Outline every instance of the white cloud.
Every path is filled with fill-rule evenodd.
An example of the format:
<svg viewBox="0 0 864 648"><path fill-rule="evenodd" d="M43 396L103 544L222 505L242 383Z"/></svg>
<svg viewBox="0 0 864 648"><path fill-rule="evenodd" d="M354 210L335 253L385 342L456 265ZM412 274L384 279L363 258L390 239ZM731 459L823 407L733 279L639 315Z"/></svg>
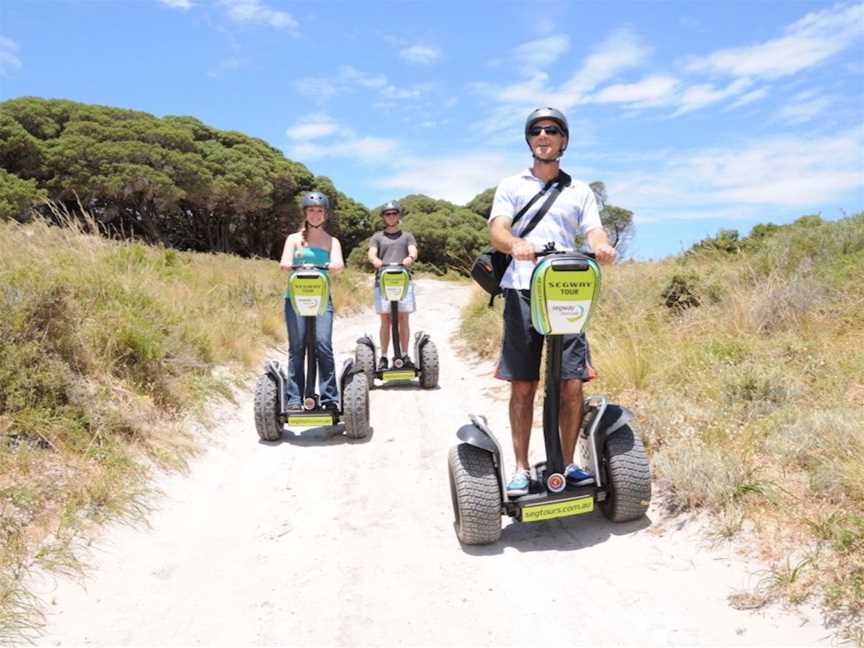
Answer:
<svg viewBox="0 0 864 648"><path fill-rule="evenodd" d="M529 106L550 105L566 111L574 106L588 101L588 95L599 85L623 71L641 64L650 53L650 48L642 43L640 38L628 30L617 30L596 46L577 71L563 84L556 88L550 86L548 73L533 70L530 78L503 87L485 83L474 83L471 88L476 92L491 96L494 100L507 106L498 109L512 110L517 107L519 112L524 112Z"/></svg>
<svg viewBox="0 0 864 648"><path fill-rule="evenodd" d="M523 43L516 48L514 54L515 58L525 69L531 71L552 64L562 56L569 48L569 36L559 34Z"/></svg>
<svg viewBox="0 0 864 648"><path fill-rule="evenodd" d="M633 32L623 28L612 33L592 51L581 67L564 86L561 93L569 98L562 106L569 107L580 102L584 94L591 91L599 85L625 70L641 65L651 53L651 49Z"/></svg>
<svg viewBox="0 0 864 648"><path fill-rule="evenodd" d="M549 94L550 90L546 86L549 78L547 73L538 72L531 78L511 85L498 88L492 88L495 98L499 101L507 103L526 103L537 102L539 97Z"/></svg>
<svg viewBox="0 0 864 648"><path fill-rule="evenodd" d="M235 71L241 68L249 62L249 59L241 56L236 56L232 57L227 57L211 68L207 73L208 76L212 78L219 78L223 73Z"/></svg>
<svg viewBox="0 0 864 648"><path fill-rule="evenodd" d="M19 49L16 43L7 37L0 36L0 77L7 77L12 72L21 68L23 64L17 54Z"/></svg>
<svg viewBox="0 0 864 648"><path fill-rule="evenodd" d="M696 72L709 72L740 77L757 77L775 79L795 73L818 64L849 47L864 35L864 3L843 7L839 5L822 11L809 14L789 26L782 37L752 46L725 49L692 60L687 69Z"/></svg>
<svg viewBox="0 0 864 648"><path fill-rule="evenodd" d="M672 116L676 116L696 110L740 94L748 89L752 82L748 79L739 79L730 83L724 88L718 88L711 84L699 84L687 87L678 99L679 107Z"/></svg>
<svg viewBox="0 0 864 648"><path fill-rule="evenodd" d="M315 77L309 77L296 80L293 84L296 91L300 94L307 97L321 99L326 99L334 96L340 92L340 87L332 80Z"/></svg>
<svg viewBox="0 0 864 648"><path fill-rule="evenodd" d="M498 183L503 177L516 173L522 165L505 155L496 153L476 153L469 155L455 157L407 160L399 163L400 171L374 183L379 188L402 190L407 193L422 193L434 198L447 200L457 204L465 204L480 192Z"/></svg>
<svg viewBox="0 0 864 648"><path fill-rule="evenodd" d="M399 88L392 85L388 85L382 89L383 96L389 99L407 99L420 97L424 92L424 86L415 86L412 88Z"/></svg>
<svg viewBox="0 0 864 648"><path fill-rule="evenodd" d="M798 94L786 105L778 111L777 116L781 121L789 125L799 125L811 121L825 112L835 99L827 95L823 95L813 91L806 91Z"/></svg>
<svg viewBox="0 0 864 648"><path fill-rule="evenodd" d="M256 23L264 24L277 29L285 29L292 32L296 31L299 25L293 17L286 12L272 9L266 6L259 0L222 0L222 4L226 7L229 17L237 22Z"/></svg>
<svg viewBox="0 0 864 648"><path fill-rule="evenodd" d="M338 78L341 82L358 85L369 88L376 88L385 86L387 83L387 79L384 75L370 76L363 73L349 65L339 67Z"/></svg>
<svg viewBox="0 0 864 648"><path fill-rule="evenodd" d="M674 94L679 84L678 80L672 77L664 76L649 76L638 82L630 84L617 84L605 86L591 97L590 101L594 103L623 103L641 105L653 105L668 102Z"/></svg>
<svg viewBox="0 0 864 648"><path fill-rule="evenodd" d="M728 107L731 109L739 108L762 99L768 95L768 88L763 87L749 92L742 95Z"/></svg>
<svg viewBox="0 0 864 648"><path fill-rule="evenodd" d="M305 140L322 138L334 134L339 131L339 125L326 115L314 115L303 118L296 125L286 129L286 135L291 139L300 139Z"/></svg>
<svg viewBox="0 0 864 648"><path fill-rule="evenodd" d="M405 60L411 63L426 65L434 63L440 56L440 52L436 49L418 44L400 49L400 56Z"/></svg>
<svg viewBox="0 0 864 648"><path fill-rule="evenodd" d="M806 135L763 138L717 147L674 154L655 164L650 173L636 171L611 174L605 179L613 203L625 205L642 218L665 220L717 217L718 209L749 214L754 206L801 210L817 208L850 192L864 190L864 170L861 165L861 151L864 147L864 126L829 136L810 137Z"/></svg>
<svg viewBox="0 0 864 648"><path fill-rule="evenodd" d="M193 4L191 0L158 0L163 4L172 8L187 10L192 8Z"/></svg>
<svg viewBox="0 0 864 648"><path fill-rule="evenodd" d="M307 142L295 145L289 148L286 153L289 158L304 161L331 158L346 158L368 163L389 159L397 148L399 142L391 139L372 137L359 137L354 135L346 134L345 135L325 142Z"/></svg>
<svg viewBox="0 0 864 648"><path fill-rule="evenodd" d="M297 92L310 98L327 99L337 95L353 92L359 88L375 90L382 99L401 100L420 97L432 88L427 84L417 84L409 88L401 88L389 83L385 75L370 76L350 66L341 66L335 76L328 78L319 76L300 79L294 82L294 86Z"/></svg>

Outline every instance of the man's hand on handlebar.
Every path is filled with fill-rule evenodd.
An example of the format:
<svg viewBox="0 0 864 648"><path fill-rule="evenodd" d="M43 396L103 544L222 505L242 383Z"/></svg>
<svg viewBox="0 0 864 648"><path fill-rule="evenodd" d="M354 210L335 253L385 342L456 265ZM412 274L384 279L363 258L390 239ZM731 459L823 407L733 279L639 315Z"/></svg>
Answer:
<svg viewBox="0 0 864 648"><path fill-rule="evenodd" d="M609 264L614 262L617 256L617 252L614 247L608 244L601 244L596 247L594 253L598 261L603 264Z"/></svg>
<svg viewBox="0 0 864 648"><path fill-rule="evenodd" d="M534 245L525 239L515 238L512 243L510 253L514 259L522 261L535 261L535 252Z"/></svg>
<svg viewBox="0 0 864 648"><path fill-rule="evenodd" d="M380 269L384 264L382 260L379 258L375 258L377 259L372 260L372 264L376 269Z"/></svg>

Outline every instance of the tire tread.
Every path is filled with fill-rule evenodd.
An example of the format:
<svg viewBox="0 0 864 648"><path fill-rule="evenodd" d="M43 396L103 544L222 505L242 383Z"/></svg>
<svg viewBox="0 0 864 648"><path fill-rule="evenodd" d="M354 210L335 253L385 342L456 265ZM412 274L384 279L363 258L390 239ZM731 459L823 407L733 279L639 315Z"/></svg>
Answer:
<svg viewBox="0 0 864 648"><path fill-rule="evenodd" d="M501 533L501 494L492 458L489 452L468 444L462 443L449 450L448 461L452 494L456 517L456 529L459 540L466 545L489 544L499 540Z"/></svg>
<svg viewBox="0 0 864 648"><path fill-rule="evenodd" d="M649 466L642 441L628 425L612 434L606 441L604 453L606 458L610 492L601 507L606 517L615 522L625 522L640 519L645 513L651 497L651 479Z"/></svg>

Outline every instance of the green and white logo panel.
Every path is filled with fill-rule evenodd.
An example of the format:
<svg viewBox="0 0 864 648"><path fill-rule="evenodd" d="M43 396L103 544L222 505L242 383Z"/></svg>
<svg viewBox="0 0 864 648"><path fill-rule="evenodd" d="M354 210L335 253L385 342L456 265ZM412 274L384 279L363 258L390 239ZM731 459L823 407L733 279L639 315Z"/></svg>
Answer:
<svg viewBox="0 0 864 648"><path fill-rule="evenodd" d="M380 285L381 291L387 301L399 301L404 298L407 293L410 279L408 271L403 268L390 268L382 270L380 277Z"/></svg>
<svg viewBox="0 0 864 648"><path fill-rule="evenodd" d="M592 259L579 259L579 263L571 262L566 258L557 257L553 259L545 259L536 266L532 276L531 287L531 312L532 324L537 331L543 335L581 334L587 325L590 316L593 303L599 291L599 267ZM576 265L581 265L585 269L577 269Z"/></svg>
<svg viewBox="0 0 864 648"><path fill-rule="evenodd" d="M321 315L326 311L329 299L329 279L323 272L316 270L314 271L301 271L293 273L289 279L289 292L295 312L304 317Z"/></svg>

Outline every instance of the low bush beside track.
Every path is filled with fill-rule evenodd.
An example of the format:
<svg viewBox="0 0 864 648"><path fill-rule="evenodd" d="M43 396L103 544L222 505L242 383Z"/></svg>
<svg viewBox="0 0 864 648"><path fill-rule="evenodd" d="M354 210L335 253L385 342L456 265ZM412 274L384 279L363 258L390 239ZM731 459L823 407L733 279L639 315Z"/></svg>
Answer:
<svg viewBox="0 0 864 648"><path fill-rule="evenodd" d="M138 516L146 506L148 475L153 466L180 467L199 444L182 422L189 415L202 416L211 397L231 397L233 385L257 370L266 349L286 340L282 311L285 277L275 261L243 259L228 255L188 253L136 243L118 243L71 228L59 228L32 221L28 224L0 223L0 643L25 635L40 624L39 606L23 586L27 572L35 567L66 571L80 569L70 544L87 526L110 518ZM334 303L341 313L370 302L367 277L347 270L333 280Z"/></svg>
<svg viewBox="0 0 864 648"><path fill-rule="evenodd" d="M594 362L601 378L587 386L587 393L604 393L638 413L637 426L649 451L656 478L665 484L668 505L675 510L705 509L715 514L717 535L756 534L758 554L772 565L755 594L763 600L778 596L793 601L817 597L845 637L864 642L864 319L864 214L834 222L807 216L788 226L756 227L752 235L729 246L710 238L679 257L658 262L625 262L604 271L600 303L588 329ZM497 355L500 343L500 299L495 310L487 309L488 296L479 290L463 314L461 334L470 347L487 358Z"/></svg>

